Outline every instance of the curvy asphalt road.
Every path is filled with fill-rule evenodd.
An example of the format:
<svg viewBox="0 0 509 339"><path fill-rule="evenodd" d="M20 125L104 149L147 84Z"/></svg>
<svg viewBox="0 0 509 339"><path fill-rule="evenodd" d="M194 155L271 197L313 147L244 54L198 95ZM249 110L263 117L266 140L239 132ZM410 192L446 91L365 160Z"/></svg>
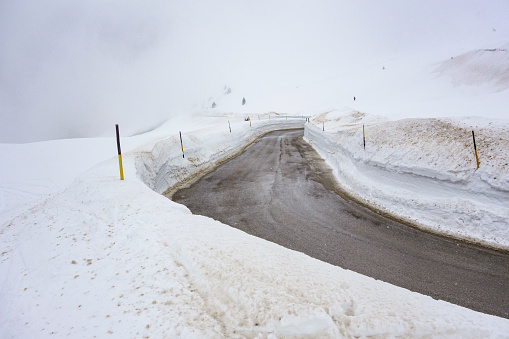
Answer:
<svg viewBox="0 0 509 339"><path fill-rule="evenodd" d="M270 132L248 147L241 155L222 165L190 187L176 192L171 199L187 206L195 214L208 216L251 234L307 254L318 259L401 287L482 312L509 318L509 253L495 251L423 232L378 214L342 196L330 169L309 144L303 140L303 129Z"/></svg>

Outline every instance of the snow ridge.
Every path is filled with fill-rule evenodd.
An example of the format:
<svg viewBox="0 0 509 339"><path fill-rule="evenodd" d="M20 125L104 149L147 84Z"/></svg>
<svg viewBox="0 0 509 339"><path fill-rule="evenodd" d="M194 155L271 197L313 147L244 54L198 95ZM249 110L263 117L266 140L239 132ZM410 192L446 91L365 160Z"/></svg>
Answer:
<svg viewBox="0 0 509 339"><path fill-rule="evenodd" d="M493 87L496 91L503 91L509 88L509 43L501 48L485 49L478 49L460 55L442 63L435 71L440 76L446 76L450 78L454 86L479 86L484 84L488 84Z"/></svg>
<svg viewBox="0 0 509 339"><path fill-rule="evenodd" d="M509 170L506 164L509 160L504 152L508 147L509 124L498 121L487 122L483 119L470 119L470 125L459 119L407 119L396 121L377 121L365 114L353 111L335 111L315 117L310 124L306 124L305 137L331 165L341 185L353 195L388 212L404 218L428 230L502 249L509 249L509 209L506 202L509 198ZM471 130L476 129L476 138L481 166L476 169ZM363 148L362 130L363 124L366 132L366 149ZM354 123L343 124L354 116L361 117ZM326 132L322 131L325 120Z"/></svg>

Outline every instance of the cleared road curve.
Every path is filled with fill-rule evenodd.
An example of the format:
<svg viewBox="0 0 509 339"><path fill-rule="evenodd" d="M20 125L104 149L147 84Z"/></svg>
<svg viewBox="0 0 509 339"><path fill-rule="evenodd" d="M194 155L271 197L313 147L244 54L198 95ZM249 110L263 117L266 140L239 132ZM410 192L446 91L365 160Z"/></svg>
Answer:
<svg viewBox="0 0 509 339"><path fill-rule="evenodd" d="M303 129L270 132L248 147L241 155L222 165L190 187L176 192L171 199L187 206L195 214L208 216L251 234L307 254L320 260L439 299L447 301L482 312L509 318L509 254L491 250L423 232L380 215L342 196L330 169L314 150L303 139Z"/></svg>

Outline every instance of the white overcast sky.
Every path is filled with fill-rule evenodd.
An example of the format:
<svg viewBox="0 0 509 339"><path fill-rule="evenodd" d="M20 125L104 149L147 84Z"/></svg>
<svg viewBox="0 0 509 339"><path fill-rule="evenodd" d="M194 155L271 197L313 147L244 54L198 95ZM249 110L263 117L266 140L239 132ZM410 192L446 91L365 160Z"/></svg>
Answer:
<svg viewBox="0 0 509 339"><path fill-rule="evenodd" d="M493 29L503 32L499 36L508 36L509 1L459 1L435 0L427 1L307 0L237 0L233 1L193 0L119 0L115 1L101 0L0 0L0 142L23 142L58 138L109 135L114 123L120 123L132 132L150 127L173 115L187 112L226 85L251 94L294 85L305 79L313 80L331 74L339 74L372 59L397 55L416 55L430 53L438 46L452 51L499 47L492 44L509 42L493 40Z"/></svg>

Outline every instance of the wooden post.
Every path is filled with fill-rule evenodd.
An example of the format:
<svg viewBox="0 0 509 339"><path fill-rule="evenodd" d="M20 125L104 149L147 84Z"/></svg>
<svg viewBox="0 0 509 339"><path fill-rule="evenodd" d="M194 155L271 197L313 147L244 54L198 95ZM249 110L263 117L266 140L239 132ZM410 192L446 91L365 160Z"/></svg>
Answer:
<svg viewBox="0 0 509 339"><path fill-rule="evenodd" d="M183 158L185 158L183 146L182 136L180 131L179 130L181 145L182 152L183 154Z"/></svg>
<svg viewBox="0 0 509 339"><path fill-rule="evenodd" d="M119 132L119 127L117 123L116 126L116 134L117 146L119 163L120 175L120 180L124 180L123 169L122 163L121 150Z"/></svg>
<svg viewBox="0 0 509 339"><path fill-rule="evenodd" d="M480 163L477 152L475 138L474 132L472 129L472 134L474 146L474 151L476 159L477 167L478 170Z"/></svg>

